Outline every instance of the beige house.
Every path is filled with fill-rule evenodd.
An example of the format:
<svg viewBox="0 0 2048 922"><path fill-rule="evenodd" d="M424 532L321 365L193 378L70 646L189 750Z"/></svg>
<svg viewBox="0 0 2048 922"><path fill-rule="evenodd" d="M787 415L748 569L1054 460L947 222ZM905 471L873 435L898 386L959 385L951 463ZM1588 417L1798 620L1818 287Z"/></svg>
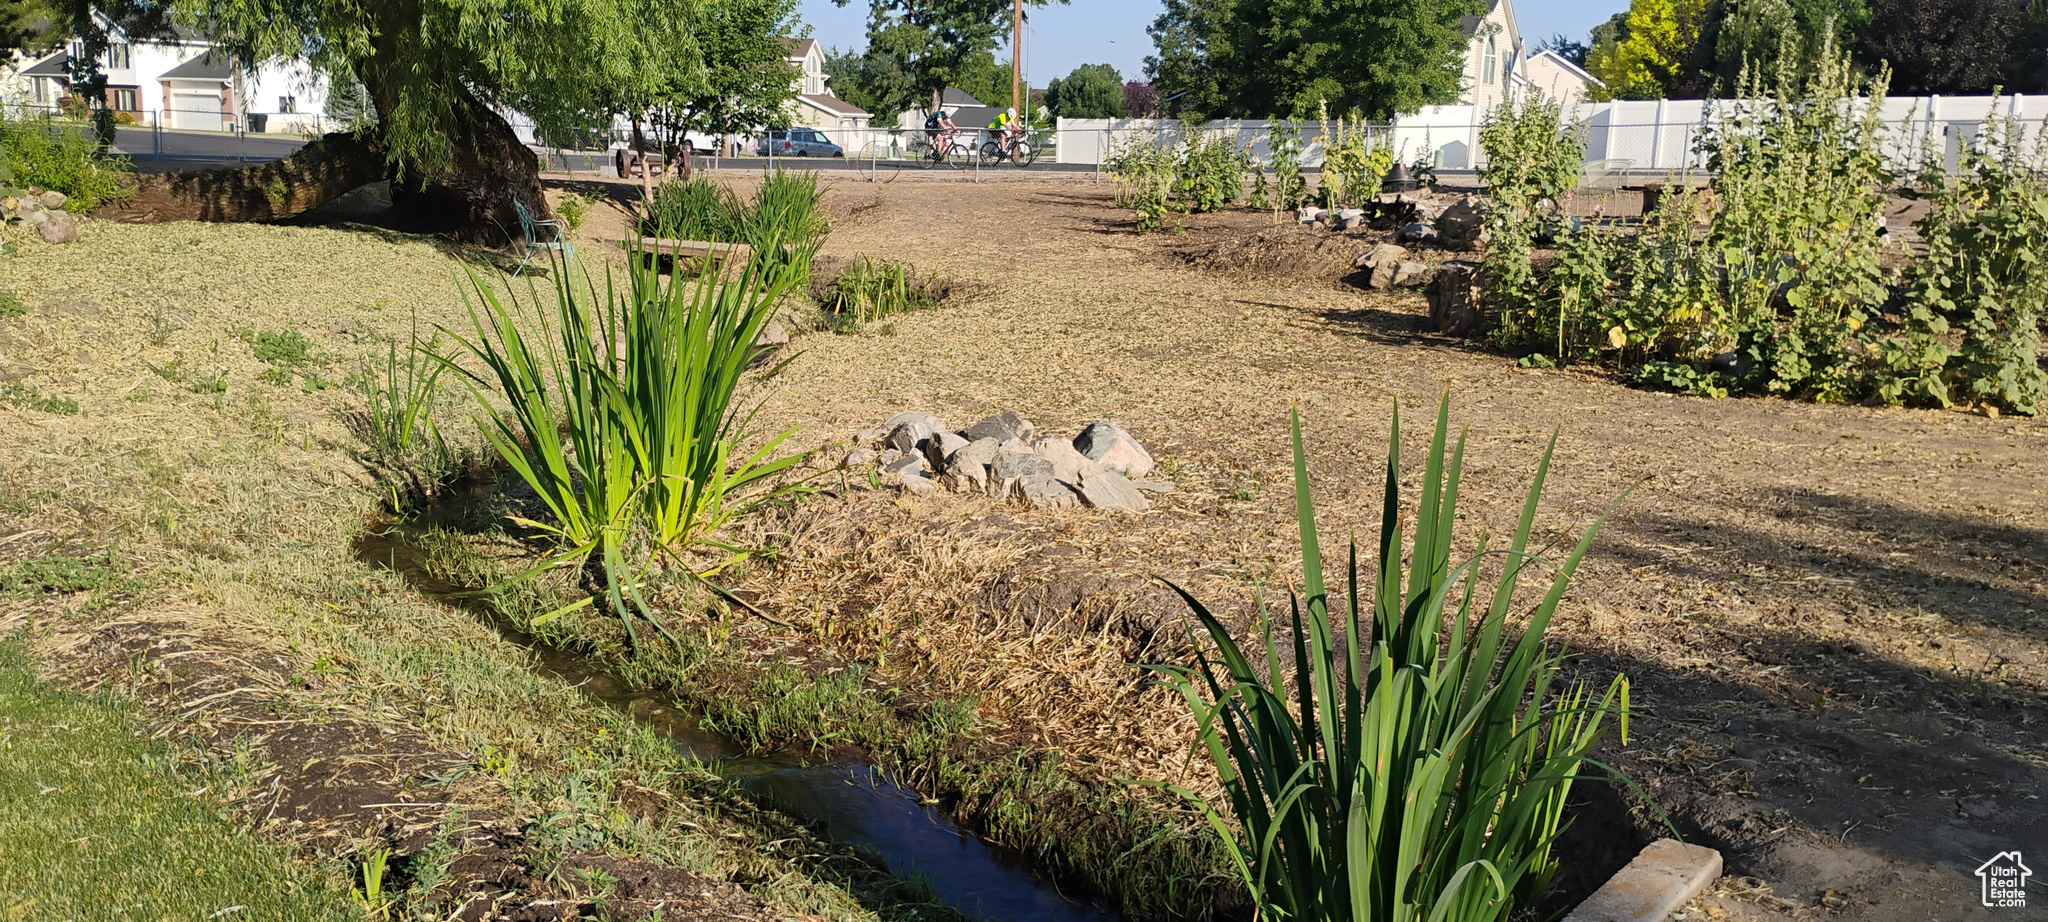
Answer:
<svg viewBox="0 0 2048 922"><path fill-rule="evenodd" d="M1573 62L1552 50L1544 50L1528 57L1522 69L1520 80L1522 85L1542 93L1545 98L1559 102L1567 113L1589 100L1589 89L1605 84Z"/></svg>
<svg viewBox="0 0 2048 922"><path fill-rule="evenodd" d="M1510 0L1490 0L1486 15L1462 17L1461 27L1470 40L1466 53L1462 94L1458 102L1472 105L1479 111L1489 110L1505 99L1520 78L1524 49Z"/></svg>
<svg viewBox="0 0 2048 922"><path fill-rule="evenodd" d="M812 38L789 40L788 62L796 70L795 87L798 94L791 104L791 126L817 128L843 147L869 125L871 114L831 94L823 68L824 58L822 47Z"/></svg>

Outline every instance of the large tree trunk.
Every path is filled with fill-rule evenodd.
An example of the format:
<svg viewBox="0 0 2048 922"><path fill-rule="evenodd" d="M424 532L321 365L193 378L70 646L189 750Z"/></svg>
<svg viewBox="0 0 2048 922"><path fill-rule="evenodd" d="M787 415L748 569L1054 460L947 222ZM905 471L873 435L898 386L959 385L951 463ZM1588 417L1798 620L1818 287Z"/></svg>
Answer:
<svg viewBox="0 0 2048 922"><path fill-rule="evenodd" d="M130 197L98 207L95 217L133 223L193 220L220 222L264 222L293 218L327 201L386 176L386 158L374 146L346 133L330 134L283 159L265 164L218 170L175 171L137 176Z"/></svg>
<svg viewBox="0 0 2048 922"><path fill-rule="evenodd" d="M505 119L463 88L456 117L447 127L449 158L438 173L421 186L394 184L394 193L428 228L449 234L462 241L495 246L521 239L521 229L513 204L517 199L538 219L551 214L539 184L539 158L517 136Z"/></svg>

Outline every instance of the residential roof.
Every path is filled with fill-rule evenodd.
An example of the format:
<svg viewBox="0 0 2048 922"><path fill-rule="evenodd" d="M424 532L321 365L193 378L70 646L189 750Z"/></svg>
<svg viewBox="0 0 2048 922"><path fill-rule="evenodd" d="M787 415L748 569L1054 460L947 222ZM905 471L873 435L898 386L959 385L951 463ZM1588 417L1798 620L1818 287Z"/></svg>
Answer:
<svg viewBox="0 0 2048 922"><path fill-rule="evenodd" d="M26 77L53 76L68 78L71 57L68 51L60 51L22 70L19 75Z"/></svg>
<svg viewBox="0 0 2048 922"><path fill-rule="evenodd" d="M800 94L798 100L828 114L840 117L869 117L869 113L852 104L828 94Z"/></svg>
<svg viewBox="0 0 2048 922"><path fill-rule="evenodd" d="M954 113L955 124L964 129L978 129L987 127L1006 108L993 106L978 105L963 107Z"/></svg>
<svg viewBox="0 0 2048 922"><path fill-rule="evenodd" d="M1480 24L1498 8L1500 0L1489 0L1485 15L1468 15L1460 17L1460 28L1462 33L1468 37L1476 34Z"/></svg>
<svg viewBox="0 0 2048 922"><path fill-rule="evenodd" d="M987 105L959 88L948 87L942 92L941 101L941 106L958 106L977 107Z"/></svg>
<svg viewBox="0 0 2048 922"><path fill-rule="evenodd" d="M812 50L817 44L816 40L809 38L800 39L784 39L785 46L788 50L788 58L793 59L800 59L808 57Z"/></svg>
<svg viewBox="0 0 2048 922"><path fill-rule="evenodd" d="M233 79L233 69L231 61L227 54L216 48L212 48L164 72L159 79L172 80L217 81L225 82Z"/></svg>
<svg viewBox="0 0 2048 922"><path fill-rule="evenodd" d="M1546 49L1529 56L1531 63L1538 58L1549 58L1556 64L1566 70L1571 75L1592 85L1604 86L1604 82L1564 56L1552 49Z"/></svg>

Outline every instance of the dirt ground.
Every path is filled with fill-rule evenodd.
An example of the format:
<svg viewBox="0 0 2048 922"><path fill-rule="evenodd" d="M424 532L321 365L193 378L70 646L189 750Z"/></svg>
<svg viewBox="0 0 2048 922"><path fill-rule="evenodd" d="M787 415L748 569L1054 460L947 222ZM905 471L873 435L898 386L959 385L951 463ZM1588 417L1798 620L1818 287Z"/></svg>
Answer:
<svg viewBox="0 0 2048 922"><path fill-rule="evenodd" d="M1418 457L1436 398L1450 393L1453 423L1468 430L1463 537L1508 531L1545 440L1559 438L1538 532L1565 541L1620 498L1553 629L1591 674L1627 673L1636 689L1632 740L1609 755L1688 839L1723 850L1732 878L1719 901L1748 913L1897 921L2009 914L1979 907L1975 866L2005 849L2048 854L2048 604L2048 426L2037 420L1752 399L1710 401L1631 389L1600 373L1529 369L1431 333L1420 294L1369 292L1345 281L1349 256L1382 239L1285 228L1309 255L1299 261L1206 268L1220 241L1274 231L1267 216L1242 213L1188 219L1182 232L1139 236L1102 187L1083 182L984 184L828 181L837 222L825 254L895 258L984 286L976 301L894 320L888 333L804 336L769 406L773 424L799 424L808 443L844 439L904 408L933 412L956 426L1010 408L1059 433L1111 418L1145 441L1179 487L1142 516L1030 512L959 497L855 503L847 512L898 566L976 544L1001 548L988 572L1035 572L1036 602L1062 607L1094 595L1128 611L1124 624L1180 624L1152 577L1172 579L1208 599L1246 599L1255 585L1282 586L1297 567L1285 435L1289 407L1300 407L1325 536L1375 529L1389 410L1403 408L1407 457ZM1132 726L1089 725L1086 705L1029 713L1013 714L1113 766L1173 760ZM1632 796L1633 809L1585 810L1575 845L1589 863L1622 861L1656 829L1652 811ZM805 605L789 579L762 594Z"/></svg>

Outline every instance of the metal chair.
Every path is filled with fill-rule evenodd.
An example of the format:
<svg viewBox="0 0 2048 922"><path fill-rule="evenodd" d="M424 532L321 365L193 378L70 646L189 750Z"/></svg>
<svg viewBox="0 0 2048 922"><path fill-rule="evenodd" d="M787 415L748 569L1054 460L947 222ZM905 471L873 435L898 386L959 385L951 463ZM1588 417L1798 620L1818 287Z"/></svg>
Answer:
<svg viewBox="0 0 2048 922"><path fill-rule="evenodd" d="M1634 161L1629 159L1614 158L1589 161L1585 163L1581 176L1580 190L1593 193L1613 193L1619 191Z"/></svg>
<svg viewBox="0 0 2048 922"><path fill-rule="evenodd" d="M520 276L537 251L555 251L563 253L564 262L573 258L573 247L557 220L535 220L523 202L515 197L514 206L521 228L524 257L514 276ZM541 240L542 230L546 229L549 240Z"/></svg>

